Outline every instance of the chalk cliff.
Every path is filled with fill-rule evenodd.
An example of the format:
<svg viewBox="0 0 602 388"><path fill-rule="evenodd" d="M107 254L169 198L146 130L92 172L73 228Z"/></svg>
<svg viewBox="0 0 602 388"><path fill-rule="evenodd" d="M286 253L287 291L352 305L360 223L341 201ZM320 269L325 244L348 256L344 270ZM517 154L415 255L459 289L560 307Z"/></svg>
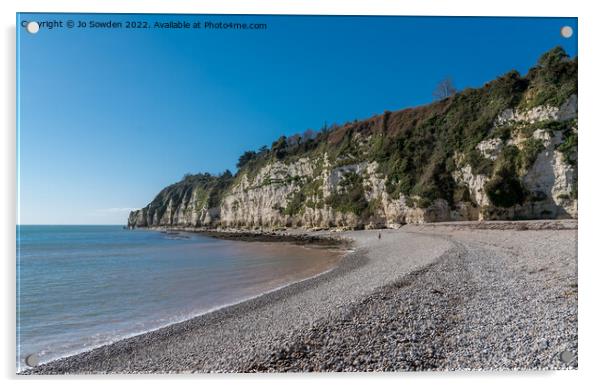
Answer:
<svg viewBox="0 0 602 388"><path fill-rule="evenodd" d="M297 227L310 228L357 228L398 227L403 224L455 220L527 219L542 218L577 218L577 58L571 59L558 47L543 55L536 66L524 77L513 70L478 89L468 89L430 105L377 115L369 119L277 139L271 147L245 153L239 160L239 171L234 175L228 172L218 176L206 174L190 175L163 190L144 208L131 212L127 222L129 227L167 226L261 228Z"/></svg>

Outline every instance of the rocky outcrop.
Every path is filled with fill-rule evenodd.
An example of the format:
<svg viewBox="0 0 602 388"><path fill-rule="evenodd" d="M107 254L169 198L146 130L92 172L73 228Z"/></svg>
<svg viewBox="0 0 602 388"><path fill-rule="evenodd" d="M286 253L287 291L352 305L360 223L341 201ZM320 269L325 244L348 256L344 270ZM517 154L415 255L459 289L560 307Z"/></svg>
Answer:
<svg viewBox="0 0 602 388"><path fill-rule="evenodd" d="M530 124L545 121L566 121L577 117L577 95L571 95L560 107L550 106L551 105L537 106L529 110L515 109L505 109L498 117L495 122L496 126L511 125L515 125L521 123L528 123Z"/></svg>
<svg viewBox="0 0 602 388"><path fill-rule="evenodd" d="M482 156L491 160L495 160L502 150L504 143L501 138L495 138L489 139L484 140L477 144L476 149L480 152Z"/></svg>
<svg viewBox="0 0 602 388"><path fill-rule="evenodd" d="M470 194L470 198L475 202L478 207L485 207L490 205L488 197L485 192L485 185L489 178L487 175L473 173L471 165L468 164L455 171L454 171L452 175L457 183L461 185L465 185L468 189Z"/></svg>
<svg viewBox="0 0 602 388"><path fill-rule="evenodd" d="M568 136L577 134L577 95L572 95L560 108L546 107L536 107L531 110L523 112L512 111L509 115L514 118L513 125L519 128L523 125L528 124L532 127L542 126L534 130L529 138L519 135L510 138L507 143L523 148L529 139L539 141L542 146L533 163L520 179L532 198L524 204L508 209L489 209L481 215L481 219L546 218L577 218L577 178L576 163L571 163L566 155L557 149L566 141ZM555 130L550 128L550 123L565 123L565 130ZM508 125L504 120L497 120L502 125ZM576 154L571 157L576 159Z"/></svg>
<svg viewBox="0 0 602 388"><path fill-rule="evenodd" d="M523 178L524 185L530 191L537 194L541 199L538 204L542 212L549 213L550 218L567 217L577 218L577 203L576 198L573 198L573 194L576 189L576 171L575 167L566 162L564 155L555 149L558 145L562 144L563 138L563 134L559 131L548 132L543 130L538 130L534 132L534 137L543 141L544 147L543 151L539 153L533 165Z"/></svg>

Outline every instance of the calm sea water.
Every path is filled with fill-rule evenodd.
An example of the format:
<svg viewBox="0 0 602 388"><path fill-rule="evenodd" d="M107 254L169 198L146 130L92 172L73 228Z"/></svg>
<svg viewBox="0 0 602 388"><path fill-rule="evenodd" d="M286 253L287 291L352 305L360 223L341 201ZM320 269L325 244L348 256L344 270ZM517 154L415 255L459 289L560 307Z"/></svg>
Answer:
<svg viewBox="0 0 602 388"><path fill-rule="evenodd" d="M340 257L338 253L321 249L310 249L299 246L217 240L194 234L172 234L143 230L123 230L121 226L19 226L17 231L17 364L19 369L24 368L23 358L33 353L43 362L82 351L183 320L266 292L298 280L313 276L332 267Z"/></svg>

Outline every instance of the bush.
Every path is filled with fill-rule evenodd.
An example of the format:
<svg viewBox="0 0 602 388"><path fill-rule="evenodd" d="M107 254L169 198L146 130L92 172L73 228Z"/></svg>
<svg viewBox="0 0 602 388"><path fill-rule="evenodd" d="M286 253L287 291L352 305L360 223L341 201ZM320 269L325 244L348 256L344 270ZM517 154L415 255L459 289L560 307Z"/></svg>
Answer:
<svg viewBox="0 0 602 388"><path fill-rule="evenodd" d="M573 94L577 94L577 57L571 60L562 48L559 46L543 54L534 68L530 69L526 77L529 81L529 88L526 95L527 97L521 105L526 109L541 105L559 106L563 103Z"/></svg>
<svg viewBox="0 0 602 388"><path fill-rule="evenodd" d="M540 139L530 138L523 143L523 147L520 154L520 168L522 172L526 173L536 160L540 152L542 152L545 148L543 143Z"/></svg>
<svg viewBox="0 0 602 388"><path fill-rule="evenodd" d="M462 185L455 188L453 197L454 203L465 202L470 202L471 200L470 192L467 186Z"/></svg>
<svg viewBox="0 0 602 388"><path fill-rule="evenodd" d="M485 188L486 193L491 201L493 205L506 208L523 203L525 198L525 192L519 179L509 171L502 170L486 183Z"/></svg>
<svg viewBox="0 0 602 388"><path fill-rule="evenodd" d="M364 195L363 178L355 172L350 172L345 174L339 183L339 190L326 199L326 203L336 210L344 213L349 212L356 214L358 216L366 216L369 208L369 204Z"/></svg>
<svg viewBox="0 0 602 388"><path fill-rule="evenodd" d="M564 162L576 167L577 162L576 155L578 143L578 136L576 132L570 131L565 137L564 141L555 148L562 153Z"/></svg>
<svg viewBox="0 0 602 388"><path fill-rule="evenodd" d="M490 175L493 170L493 161L489 159L484 157L478 150L472 149L466 153L465 158L465 162L470 165L474 174Z"/></svg>
<svg viewBox="0 0 602 388"><path fill-rule="evenodd" d="M284 214L292 216L299 214L302 210L304 206L306 198L304 193L302 191L298 191L293 194L289 200L285 209L284 210Z"/></svg>
<svg viewBox="0 0 602 388"><path fill-rule="evenodd" d="M240 169L246 165L258 155L255 151L245 151L239 158L236 167Z"/></svg>

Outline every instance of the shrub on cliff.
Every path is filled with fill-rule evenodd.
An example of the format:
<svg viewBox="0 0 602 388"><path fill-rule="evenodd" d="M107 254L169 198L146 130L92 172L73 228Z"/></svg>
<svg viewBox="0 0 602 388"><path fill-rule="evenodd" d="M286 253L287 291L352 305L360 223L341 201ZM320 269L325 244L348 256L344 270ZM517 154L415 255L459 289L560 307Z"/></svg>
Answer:
<svg viewBox="0 0 602 388"><path fill-rule="evenodd" d="M525 173L526 173L536 160L539 154L544 148L543 142L540 139L530 138L523 142L521 151L520 156L520 170Z"/></svg>
<svg viewBox="0 0 602 388"><path fill-rule="evenodd" d="M365 191L363 185L363 178L355 172L349 172L344 174L339 184L339 189L329 197L326 199L326 203L334 209L343 213L349 212L357 215L358 216L365 216L364 212L369 208L369 204L365 197Z"/></svg>
<svg viewBox="0 0 602 388"><path fill-rule="evenodd" d="M239 158L236 167L240 169L246 165L251 161L257 157L257 153L254 151L245 151Z"/></svg>
<svg viewBox="0 0 602 388"><path fill-rule="evenodd" d="M493 205L506 208L523 203L525 198L525 192L520 181L517 177L507 170L502 170L490 179L485 186L485 190Z"/></svg>
<svg viewBox="0 0 602 388"><path fill-rule="evenodd" d="M484 189L492 204L496 206L507 208L516 205L524 203L527 193L518 177L518 171L522 162L521 153L516 146L506 146L498 157L495 164L495 170L493 176L485 185Z"/></svg>
<svg viewBox="0 0 602 388"><path fill-rule="evenodd" d="M577 93L577 58L570 59L564 50L558 46L543 54L538 61L537 65L530 70L526 77L529 82L529 88L526 94L522 107L529 108L540 105L546 105L559 106L567 100L572 95Z"/></svg>

